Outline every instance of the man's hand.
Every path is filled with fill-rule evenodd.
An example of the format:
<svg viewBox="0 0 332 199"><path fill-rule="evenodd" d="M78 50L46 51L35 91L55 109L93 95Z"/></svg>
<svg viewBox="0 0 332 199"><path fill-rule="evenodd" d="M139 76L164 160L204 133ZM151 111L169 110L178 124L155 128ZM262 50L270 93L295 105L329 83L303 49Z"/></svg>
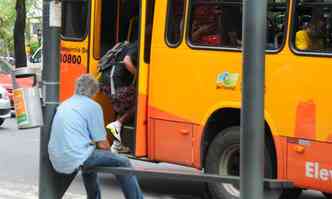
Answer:
<svg viewBox="0 0 332 199"><path fill-rule="evenodd" d="M123 60L124 65L125 63L126 68L132 75L136 75L137 71L136 68L133 63L131 57L128 55L126 55Z"/></svg>
<svg viewBox="0 0 332 199"><path fill-rule="evenodd" d="M110 144L107 139L105 140L94 143L96 144L96 148L102 150L110 150Z"/></svg>

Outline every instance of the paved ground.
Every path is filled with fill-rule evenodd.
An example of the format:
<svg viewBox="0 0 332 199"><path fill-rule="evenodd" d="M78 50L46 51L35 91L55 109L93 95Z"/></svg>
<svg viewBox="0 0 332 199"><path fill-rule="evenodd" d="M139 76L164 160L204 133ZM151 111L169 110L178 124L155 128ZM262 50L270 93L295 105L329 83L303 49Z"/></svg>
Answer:
<svg viewBox="0 0 332 199"><path fill-rule="evenodd" d="M17 131L15 121L12 119L6 121L0 129L0 149L1 153L0 158L0 199L37 199L38 187L39 141L39 129L22 130ZM149 179L140 179L140 183L147 199L200 199L203 188L202 184L187 182L169 181L162 179L153 180ZM113 176L104 174L101 177L102 192L103 198L122 199L124 198ZM79 175L74 181L67 193L65 198L70 199L86 199L81 177ZM134 164L142 164L147 167L162 167L190 170L190 169L167 164L152 164L148 163L134 162ZM306 191L301 197L301 199L323 199L324 197L319 193Z"/></svg>

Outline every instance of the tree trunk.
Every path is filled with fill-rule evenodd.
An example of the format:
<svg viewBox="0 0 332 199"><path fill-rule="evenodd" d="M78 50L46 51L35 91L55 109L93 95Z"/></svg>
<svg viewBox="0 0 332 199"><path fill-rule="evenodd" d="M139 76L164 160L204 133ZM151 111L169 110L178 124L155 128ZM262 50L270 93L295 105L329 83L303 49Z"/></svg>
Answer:
<svg viewBox="0 0 332 199"><path fill-rule="evenodd" d="M26 11L25 0L16 0L16 18L14 30L14 44L15 58L15 62L16 68L22 67L26 67L27 65L27 61L25 45L25 36L26 16Z"/></svg>

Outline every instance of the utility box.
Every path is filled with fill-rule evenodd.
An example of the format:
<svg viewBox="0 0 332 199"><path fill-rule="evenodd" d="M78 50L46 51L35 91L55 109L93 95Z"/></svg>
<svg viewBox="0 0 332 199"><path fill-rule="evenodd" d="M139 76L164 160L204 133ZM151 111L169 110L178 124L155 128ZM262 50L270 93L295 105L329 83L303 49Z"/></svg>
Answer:
<svg viewBox="0 0 332 199"><path fill-rule="evenodd" d="M14 104L16 115L17 124L19 129L32 128L41 127L43 124L42 110L41 101L41 97L39 88L37 84L37 77L35 71L29 68L19 68L14 71L13 77L14 76L13 80L14 88L13 94L14 100ZM33 82L31 87L22 87L17 83L19 78L33 78Z"/></svg>

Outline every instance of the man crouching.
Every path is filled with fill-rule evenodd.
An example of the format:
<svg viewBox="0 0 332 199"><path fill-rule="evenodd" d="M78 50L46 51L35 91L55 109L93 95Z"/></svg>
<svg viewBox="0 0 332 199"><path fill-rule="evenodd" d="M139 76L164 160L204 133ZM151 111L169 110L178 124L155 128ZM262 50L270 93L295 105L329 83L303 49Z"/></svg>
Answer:
<svg viewBox="0 0 332 199"><path fill-rule="evenodd" d="M48 146L49 156L54 169L59 173L70 174L77 171L82 168L82 173L84 184L87 194L87 199L101 199L101 194L99 186L97 173L86 170L97 166L124 167L132 167L128 158L113 154L110 150L110 145L106 137L106 132L104 126L103 112L100 105L91 99L98 91L98 82L90 75L82 75L76 82L75 93L72 97L62 103L58 108L53 121L50 141ZM116 176L116 177L121 187L126 199L143 199L143 195L140 189L136 176Z"/></svg>

